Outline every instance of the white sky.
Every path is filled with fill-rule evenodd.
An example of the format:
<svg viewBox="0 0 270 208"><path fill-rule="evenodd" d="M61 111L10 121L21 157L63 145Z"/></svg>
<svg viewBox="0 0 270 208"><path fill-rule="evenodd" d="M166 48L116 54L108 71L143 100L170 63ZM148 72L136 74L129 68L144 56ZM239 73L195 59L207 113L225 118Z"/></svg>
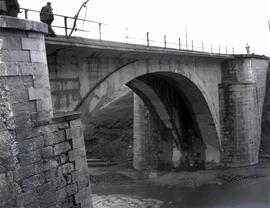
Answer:
<svg viewBox="0 0 270 208"><path fill-rule="evenodd" d="M125 35L146 38L146 32L150 32L150 39L154 39L159 41L163 41L163 35L166 34L168 42L178 43L178 38L181 37L181 42L185 44L185 28L187 28L188 38L188 44L191 45L191 40L194 39L194 45L201 46L202 41L207 48L212 42L214 48L218 48L219 43L223 51L226 45L228 46L228 52L232 52L231 48L234 47L236 53L245 53L245 46L247 42L250 46L251 53L264 54L270 56L270 34L268 26L268 20L270 20L270 0L162 0L91 0L88 2L87 19L110 24L103 32L107 39L113 38L115 34L125 36ZM84 0L50 0L55 14L61 14L69 16L74 16ZM19 0L21 7L38 10L46 4L47 0ZM88 27L86 24L78 23L78 29L82 28L92 30L99 27L93 25ZM64 20L56 19L53 24L61 25ZM85 12L84 8L80 14L80 18L84 18ZM81 35L77 31L76 35Z"/></svg>

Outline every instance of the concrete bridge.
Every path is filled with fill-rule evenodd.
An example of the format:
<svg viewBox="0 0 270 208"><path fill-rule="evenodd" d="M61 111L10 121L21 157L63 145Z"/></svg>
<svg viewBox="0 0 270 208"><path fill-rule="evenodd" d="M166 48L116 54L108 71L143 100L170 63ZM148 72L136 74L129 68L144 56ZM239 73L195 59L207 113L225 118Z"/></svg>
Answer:
<svg viewBox="0 0 270 208"><path fill-rule="evenodd" d="M155 169L160 164L168 164L177 167L194 153L201 164L213 161L225 166L234 167L257 164L260 149L269 150L268 129L268 105L269 101L267 78L269 57L253 55L224 55L168 49L76 38L43 38L48 29L45 24L24 20L0 16L0 46L1 50L0 65L1 110L0 131L0 147L1 151L0 162L0 207L91 207L91 195L83 134L83 129L87 130L91 117L116 97L125 85L135 92L134 101L134 154L133 164L136 169ZM263 141L261 146L261 126L264 130ZM156 151L157 147L166 151Z"/></svg>
<svg viewBox="0 0 270 208"><path fill-rule="evenodd" d="M82 112L82 122L87 132L87 125L92 116L104 106L108 101L113 99L125 84L139 96L134 96L134 166L138 169L146 169L158 167L158 163L171 163L176 166L188 158L184 157L194 153L199 153L199 160L205 162L215 161L227 166L237 166L254 164L258 162L258 155L260 143L261 127L261 115L265 91L266 75L268 67L268 58L254 55L227 55L175 50L162 48L92 40L71 38L46 38L46 44L48 65L54 112L67 112L77 110ZM155 161L159 157L154 147L160 139L168 142L170 152L164 161ZM153 119L144 117L148 109ZM156 129L159 134L154 134ZM145 104L147 110L143 109Z"/></svg>

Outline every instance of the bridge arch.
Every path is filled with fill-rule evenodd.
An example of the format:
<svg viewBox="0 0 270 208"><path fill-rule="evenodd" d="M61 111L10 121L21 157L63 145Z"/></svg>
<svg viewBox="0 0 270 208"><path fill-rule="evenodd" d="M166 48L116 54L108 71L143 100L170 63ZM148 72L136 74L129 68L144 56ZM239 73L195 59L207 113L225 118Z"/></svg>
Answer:
<svg viewBox="0 0 270 208"><path fill-rule="evenodd" d="M219 162L220 137L218 108L212 100L205 85L196 74L182 66L179 62L173 61L169 61L166 63L161 63L157 61L137 61L125 66L108 76L105 80L95 87L86 99L81 103L80 109L82 112L82 120L85 125L92 113L99 109L102 105L113 93L126 84L132 86L133 81L140 77L151 74L161 78L172 85L180 95L186 101L186 105L190 106L193 116L196 121L203 140L207 146L206 151L206 160Z"/></svg>

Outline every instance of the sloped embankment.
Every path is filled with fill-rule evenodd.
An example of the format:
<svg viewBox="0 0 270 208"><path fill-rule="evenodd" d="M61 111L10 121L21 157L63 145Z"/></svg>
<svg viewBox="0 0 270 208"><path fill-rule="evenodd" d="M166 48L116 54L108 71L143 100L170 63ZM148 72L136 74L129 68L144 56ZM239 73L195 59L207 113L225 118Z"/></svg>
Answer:
<svg viewBox="0 0 270 208"><path fill-rule="evenodd" d="M132 142L133 132L133 94L130 90L128 93L124 93L113 100L99 111L95 113L91 119L86 131L85 135L86 149L88 158L100 158L109 160L122 161L126 160L131 157Z"/></svg>

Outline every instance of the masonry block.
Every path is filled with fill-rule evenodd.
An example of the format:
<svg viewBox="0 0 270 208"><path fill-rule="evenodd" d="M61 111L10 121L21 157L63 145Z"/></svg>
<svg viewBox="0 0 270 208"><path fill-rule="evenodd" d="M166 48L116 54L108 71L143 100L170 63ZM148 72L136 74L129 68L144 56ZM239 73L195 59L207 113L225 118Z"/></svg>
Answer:
<svg viewBox="0 0 270 208"><path fill-rule="evenodd" d="M37 99L35 91L33 87L31 86L32 87L28 88L28 92L29 100L32 100L30 101L35 100Z"/></svg>
<svg viewBox="0 0 270 208"><path fill-rule="evenodd" d="M20 37L12 36L5 37L1 37L1 34L0 36L0 40L1 38L2 45L1 49L3 50L7 50L7 49L11 50L22 49L21 39Z"/></svg>
<svg viewBox="0 0 270 208"><path fill-rule="evenodd" d="M19 141L17 144L18 150L22 153L24 153L34 151L43 147L44 146L44 142L43 137L39 136L41 137L35 137L27 140Z"/></svg>
<svg viewBox="0 0 270 208"><path fill-rule="evenodd" d="M59 131L54 133L55 142L58 143L63 142L65 140L66 134L65 136L65 131Z"/></svg>
<svg viewBox="0 0 270 208"><path fill-rule="evenodd" d="M54 181L57 176L57 169L56 168L53 168L49 169L50 170L44 172L45 176L45 180L48 181Z"/></svg>
<svg viewBox="0 0 270 208"><path fill-rule="evenodd" d="M76 170L81 171L85 170L86 172L88 169L87 161L85 160L77 160L79 161L75 161L75 166Z"/></svg>
<svg viewBox="0 0 270 208"><path fill-rule="evenodd" d="M21 165L21 166L25 166L30 164L34 164L32 163L40 161L42 157L41 154L41 150L37 150L35 151L24 153L19 154L19 161Z"/></svg>
<svg viewBox="0 0 270 208"><path fill-rule="evenodd" d="M78 187L76 183L75 184L71 184L67 186L66 185L66 190L67 196L71 196L78 192Z"/></svg>
<svg viewBox="0 0 270 208"><path fill-rule="evenodd" d="M73 163L67 163L62 166L63 170L63 174L71 173L75 168Z"/></svg>
<svg viewBox="0 0 270 208"><path fill-rule="evenodd" d="M68 140L70 139L83 138L83 129L81 128L73 128L71 129L70 129L66 131L66 135Z"/></svg>
<svg viewBox="0 0 270 208"><path fill-rule="evenodd" d="M85 147L80 147L82 148L79 148L69 151L69 161L72 161L70 162L74 161L85 160L86 158Z"/></svg>
<svg viewBox="0 0 270 208"><path fill-rule="evenodd" d="M64 142L62 143L56 144L54 147L54 153L55 155L59 155L66 152L71 149L71 147L69 143L70 142Z"/></svg>
<svg viewBox="0 0 270 208"><path fill-rule="evenodd" d="M56 177L53 182L54 184L54 188L55 190L59 190L65 187L66 187L67 183L65 177L63 176L58 176L60 177Z"/></svg>
<svg viewBox="0 0 270 208"><path fill-rule="evenodd" d="M52 146L47 146L49 147L45 147L41 149L41 153L43 158L49 158L53 156L54 154L54 150Z"/></svg>
<svg viewBox="0 0 270 208"><path fill-rule="evenodd" d="M9 51L3 50L2 53L2 61L9 62L30 62L30 53L29 51L25 51L15 50Z"/></svg>
<svg viewBox="0 0 270 208"><path fill-rule="evenodd" d="M37 51L45 51L45 46L44 41L43 39L35 38L29 38L31 37L25 38L23 37L21 40L22 49L26 50Z"/></svg>
<svg viewBox="0 0 270 208"><path fill-rule="evenodd" d="M49 190L39 196L38 201L38 205L42 207L48 207L52 205L56 205L55 204L57 201L57 197L53 191L49 189L47 189Z"/></svg>
<svg viewBox="0 0 270 208"><path fill-rule="evenodd" d="M43 174L38 174L40 175L35 175L28 178L22 180L22 186L24 191L26 191L26 192L36 188L37 187L38 187L44 184L45 182L45 178Z"/></svg>
<svg viewBox="0 0 270 208"><path fill-rule="evenodd" d="M57 197L57 201L60 202L64 201L67 197L67 195L66 188L62 188L64 189L57 190L55 193L55 194Z"/></svg>
<svg viewBox="0 0 270 208"><path fill-rule="evenodd" d="M63 164L67 162L67 155L65 154L61 154L60 156L60 160L61 164Z"/></svg>
<svg viewBox="0 0 270 208"><path fill-rule="evenodd" d="M21 206L26 206L38 200L38 194L35 190L32 190L25 192L21 194L18 198L19 198L19 204L23 205Z"/></svg>
<svg viewBox="0 0 270 208"><path fill-rule="evenodd" d="M29 164L31 165L21 167L19 168L18 173L19 178L22 179L27 178L34 175L35 173L34 164Z"/></svg>
<svg viewBox="0 0 270 208"><path fill-rule="evenodd" d="M85 147L85 145L84 138L82 137L75 137L77 138L73 138L72 141L72 145L74 149L81 148L81 147Z"/></svg>
<svg viewBox="0 0 270 208"><path fill-rule="evenodd" d="M49 133L49 132L45 135L44 136L44 145L46 146L50 146L55 144L56 143L55 140L53 133Z"/></svg>
<svg viewBox="0 0 270 208"><path fill-rule="evenodd" d="M75 119L77 120L72 120L68 123L70 123L70 127L73 129L74 128L81 128L82 127L82 123L80 119Z"/></svg>
<svg viewBox="0 0 270 208"><path fill-rule="evenodd" d="M32 62L43 63L47 63L46 56L44 53L44 52L35 51L31 51L30 54L31 63Z"/></svg>

